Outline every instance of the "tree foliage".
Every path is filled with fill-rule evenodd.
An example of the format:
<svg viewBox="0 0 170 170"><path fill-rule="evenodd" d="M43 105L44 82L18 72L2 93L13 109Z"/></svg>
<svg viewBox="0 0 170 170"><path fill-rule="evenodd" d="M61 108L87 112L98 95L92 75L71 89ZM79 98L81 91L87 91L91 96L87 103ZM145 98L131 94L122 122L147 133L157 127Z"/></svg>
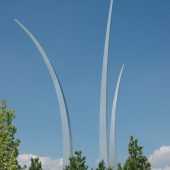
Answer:
<svg viewBox="0 0 170 170"><path fill-rule="evenodd" d="M112 168L110 167L107 168L105 165L105 162L103 160L98 163L98 168L97 166L96 170L112 170Z"/></svg>
<svg viewBox="0 0 170 170"><path fill-rule="evenodd" d="M86 164L86 157L82 156L82 152L80 151L76 151L74 156L73 156L69 158L69 162L70 162L68 166L65 167L64 170L87 170L88 168L88 166ZM98 164L97 168L95 169L97 170L112 170L112 168L107 168L105 165L104 161L100 161ZM94 170L94 169L90 169L93 170Z"/></svg>
<svg viewBox="0 0 170 170"><path fill-rule="evenodd" d="M20 142L19 139L15 139L15 135L17 130L15 126L12 123L13 119L15 119L15 114L13 110L7 108L6 103L6 101L2 101L2 105L0 107L0 170L16 170L21 169L21 168L18 163L17 159L19 152L18 150Z"/></svg>
<svg viewBox="0 0 170 170"><path fill-rule="evenodd" d="M64 170L87 170L88 168L88 166L86 164L86 157L82 156L82 152L80 151L76 151L74 156L73 156L69 158L69 163L70 161L69 165L64 168Z"/></svg>
<svg viewBox="0 0 170 170"><path fill-rule="evenodd" d="M43 170L42 167L41 163L38 157L36 158L31 158L31 164L29 168L29 170Z"/></svg>
<svg viewBox="0 0 170 170"><path fill-rule="evenodd" d="M106 170L105 162L103 160L98 163L98 168L97 166L96 170Z"/></svg>
<svg viewBox="0 0 170 170"><path fill-rule="evenodd" d="M143 147L138 145L138 140L133 138L131 135L130 140L128 147L129 156L124 165L125 166L121 166L121 164L118 164L118 170L151 170L151 165L148 161L147 157L144 155L143 154Z"/></svg>

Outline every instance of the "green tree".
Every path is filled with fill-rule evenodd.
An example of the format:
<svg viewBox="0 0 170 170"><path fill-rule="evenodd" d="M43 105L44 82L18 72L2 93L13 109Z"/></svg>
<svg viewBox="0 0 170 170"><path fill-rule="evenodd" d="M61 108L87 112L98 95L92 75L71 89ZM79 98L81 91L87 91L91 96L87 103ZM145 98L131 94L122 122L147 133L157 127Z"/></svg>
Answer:
<svg viewBox="0 0 170 170"><path fill-rule="evenodd" d="M138 140L133 138L131 135L130 140L128 147L129 156L125 163L123 167L119 164L118 167L119 170L151 170L151 165L148 161L147 157L144 155L143 154L143 147L138 145Z"/></svg>
<svg viewBox="0 0 170 170"><path fill-rule="evenodd" d="M112 168L110 167L107 168L105 165L105 163L102 159L102 161L100 161L97 168L95 169L98 170L112 170Z"/></svg>
<svg viewBox="0 0 170 170"><path fill-rule="evenodd" d="M17 130L15 126L12 123L13 119L15 119L15 114L13 110L9 109L7 109L6 102L7 101L2 101L2 105L0 107L0 170L16 170L21 169L21 168L18 163L17 159L19 152L19 150L18 152L20 142L19 139L15 139L15 135Z"/></svg>
<svg viewBox="0 0 170 170"><path fill-rule="evenodd" d="M38 157L36 158L31 158L31 164L29 168L29 170L43 170L42 167L41 163Z"/></svg>
<svg viewBox="0 0 170 170"><path fill-rule="evenodd" d="M123 170L122 165L121 167L121 163L118 163L118 170Z"/></svg>
<svg viewBox="0 0 170 170"><path fill-rule="evenodd" d="M87 170L88 168L88 166L86 164L86 157L82 156L82 152L80 151L76 151L74 156L73 156L69 158L69 163L70 161L69 165L64 168L64 170Z"/></svg>
<svg viewBox="0 0 170 170"><path fill-rule="evenodd" d="M96 170L106 170L105 162L103 160L98 163L98 168L97 166Z"/></svg>

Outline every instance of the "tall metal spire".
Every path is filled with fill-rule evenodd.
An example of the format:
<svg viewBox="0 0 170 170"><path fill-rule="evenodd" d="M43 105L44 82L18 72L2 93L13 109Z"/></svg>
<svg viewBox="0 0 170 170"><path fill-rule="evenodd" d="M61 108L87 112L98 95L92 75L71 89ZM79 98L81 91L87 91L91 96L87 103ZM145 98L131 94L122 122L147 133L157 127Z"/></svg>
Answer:
<svg viewBox="0 0 170 170"><path fill-rule="evenodd" d="M40 44L29 30L20 22L16 19L14 19L17 24L24 30L31 39L39 51L48 69L54 86L58 101L58 102L60 113L62 128L63 146L63 152L64 166L69 164L69 157L72 156L73 149L72 144L72 138L70 120L69 115L65 99L60 83L56 73L48 57L43 49Z"/></svg>
<svg viewBox="0 0 170 170"><path fill-rule="evenodd" d="M113 170L117 170L117 165L116 150L116 113L117 103L119 88L122 75L124 67L124 65L123 65L119 74L119 76L117 82L114 96L112 109L111 122L110 136L110 140L109 155L109 166L113 168Z"/></svg>
<svg viewBox="0 0 170 170"><path fill-rule="evenodd" d="M107 77L108 63L109 47L110 29L111 25L112 11L113 4L113 0L111 0L110 5L109 13L108 18L107 28L106 33L105 43L103 59L102 77L101 84L101 88L100 105L100 116L99 120L100 126L99 124L100 131L99 138L99 159L105 161L106 165L108 165L108 142L107 125Z"/></svg>

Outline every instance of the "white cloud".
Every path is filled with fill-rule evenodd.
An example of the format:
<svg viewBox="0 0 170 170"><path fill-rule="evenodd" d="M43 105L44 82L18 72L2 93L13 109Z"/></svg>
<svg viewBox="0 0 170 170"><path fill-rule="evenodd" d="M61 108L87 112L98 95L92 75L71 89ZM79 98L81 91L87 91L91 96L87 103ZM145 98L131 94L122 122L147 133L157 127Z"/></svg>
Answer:
<svg viewBox="0 0 170 170"><path fill-rule="evenodd" d="M48 170L62 170L63 168L63 159L61 158L57 159L53 159L49 157L42 157L30 154L23 154L18 156L18 161L21 166L26 165L27 167L28 168L30 164L30 159L31 157L36 158L34 157L39 157L40 160L42 164L43 169Z"/></svg>
<svg viewBox="0 0 170 170"><path fill-rule="evenodd" d="M170 170L170 146L161 146L160 148L155 150L154 153L149 156L149 163L150 161L153 168L152 170Z"/></svg>
<svg viewBox="0 0 170 170"><path fill-rule="evenodd" d="M170 170L170 167L166 167L164 168L154 168L151 170Z"/></svg>

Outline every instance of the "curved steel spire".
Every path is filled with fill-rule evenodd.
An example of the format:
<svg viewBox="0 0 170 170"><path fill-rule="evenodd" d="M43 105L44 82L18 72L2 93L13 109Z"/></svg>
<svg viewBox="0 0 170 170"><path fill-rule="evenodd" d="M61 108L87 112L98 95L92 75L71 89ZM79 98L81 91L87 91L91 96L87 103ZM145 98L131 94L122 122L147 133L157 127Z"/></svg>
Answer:
<svg viewBox="0 0 170 170"><path fill-rule="evenodd" d="M110 5L109 13L108 18L107 28L106 32L105 45L104 49L103 64L102 73L101 88L100 105L100 123L99 146L99 159L105 161L106 165L108 165L108 143L107 126L107 78L108 62L109 46L110 30L111 26L112 10L113 4L113 0L111 0Z"/></svg>
<svg viewBox="0 0 170 170"><path fill-rule="evenodd" d="M117 165L116 150L116 111L117 103L119 88L122 75L124 67L124 65L123 65L119 74L119 75L116 87L114 96L112 109L111 122L110 137L110 141L109 156L109 166L113 168L115 170L117 170Z"/></svg>
<svg viewBox="0 0 170 170"><path fill-rule="evenodd" d="M39 51L42 57L46 64L50 74L55 90L58 99L58 103L60 112L62 128L63 146L63 153L64 165L68 165L69 161L69 157L72 156L72 149L73 151L72 144L72 140L71 127L70 122L69 115L63 92L58 78L56 73L48 57L43 49L39 43L30 31L20 22L16 19L13 20L27 33L27 34L31 39Z"/></svg>

